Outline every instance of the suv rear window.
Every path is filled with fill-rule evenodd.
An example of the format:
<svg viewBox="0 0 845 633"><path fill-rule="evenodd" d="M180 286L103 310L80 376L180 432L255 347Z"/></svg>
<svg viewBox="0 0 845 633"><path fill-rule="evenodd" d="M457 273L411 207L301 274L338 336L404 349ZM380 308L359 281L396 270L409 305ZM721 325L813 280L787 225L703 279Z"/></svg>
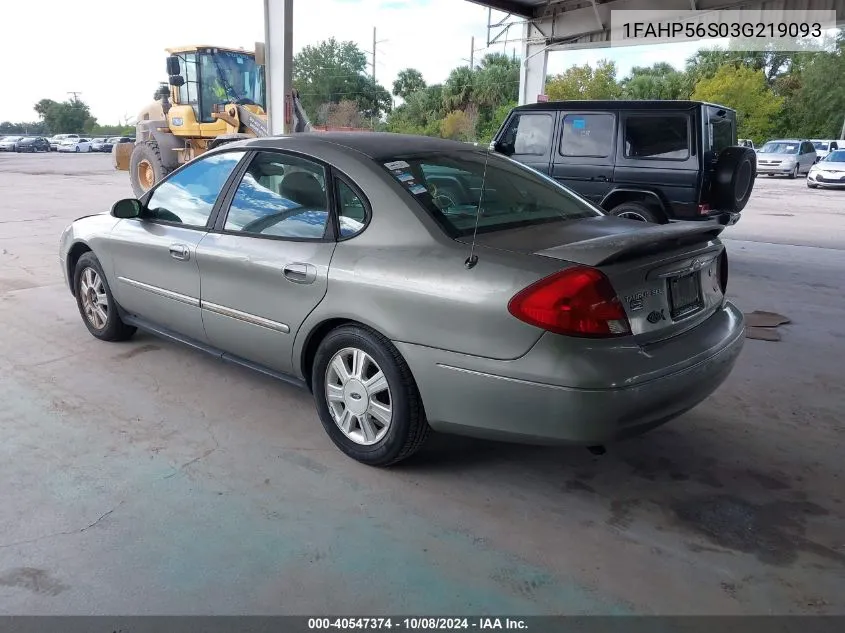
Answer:
<svg viewBox="0 0 845 633"><path fill-rule="evenodd" d="M657 116L649 115L630 115L625 118L625 156L629 158L664 159L684 160L690 156L689 116L685 115L669 115Z"/></svg>
<svg viewBox="0 0 845 633"><path fill-rule="evenodd" d="M448 235L456 238L471 235L475 229L477 214L478 232L482 233L519 227L602 215L600 211L551 179L510 159L476 150L467 150L448 153L422 154L406 157L399 156L384 162L385 166L410 197L415 198L434 218Z"/></svg>

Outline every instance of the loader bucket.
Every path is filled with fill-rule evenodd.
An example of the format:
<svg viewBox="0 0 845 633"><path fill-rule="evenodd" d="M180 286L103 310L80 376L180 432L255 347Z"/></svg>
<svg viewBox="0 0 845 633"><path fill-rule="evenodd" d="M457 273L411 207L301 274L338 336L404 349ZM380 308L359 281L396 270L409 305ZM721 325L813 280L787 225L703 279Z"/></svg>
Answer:
<svg viewBox="0 0 845 633"><path fill-rule="evenodd" d="M116 170L127 171L129 170L130 158L135 145L134 143L115 143L112 150L113 163Z"/></svg>

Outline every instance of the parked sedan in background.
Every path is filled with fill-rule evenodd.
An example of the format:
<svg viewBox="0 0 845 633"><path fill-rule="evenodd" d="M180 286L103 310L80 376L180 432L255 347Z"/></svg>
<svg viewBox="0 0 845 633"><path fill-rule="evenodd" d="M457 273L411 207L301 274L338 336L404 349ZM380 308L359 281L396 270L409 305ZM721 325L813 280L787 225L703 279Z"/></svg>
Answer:
<svg viewBox="0 0 845 633"><path fill-rule="evenodd" d="M18 152L50 152L50 144L47 138L43 137L24 137L17 143L16 150Z"/></svg>
<svg viewBox="0 0 845 633"><path fill-rule="evenodd" d="M106 152L111 152L114 145L120 143L124 143L135 142L135 138L125 137L112 137L105 142L102 147L101 151Z"/></svg>
<svg viewBox="0 0 845 633"><path fill-rule="evenodd" d="M6 151L11 152L16 151L17 145L24 137L20 136L4 136L0 141L0 151Z"/></svg>
<svg viewBox="0 0 845 633"><path fill-rule="evenodd" d="M807 178L807 187L812 188L820 187L827 188L840 188L845 187L845 149L832 151L824 158L814 165L810 171Z"/></svg>
<svg viewBox="0 0 845 633"><path fill-rule="evenodd" d="M91 152L91 144L89 140L84 138L69 138L64 140L59 144L58 149L59 152L74 152L78 153L83 152Z"/></svg>
<svg viewBox="0 0 845 633"><path fill-rule="evenodd" d="M791 179L795 179L798 175L807 173L816 161L816 153L812 143L805 140L774 140L766 143L757 151L757 173L770 175L786 175Z"/></svg>
<svg viewBox="0 0 845 633"><path fill-rule="evenodd" d="M511 159L460 142L384 133L323 133L247 140L224 145L177 169L140 198L118 201L110 212L77 219L60 236L60 265L88 331L105 342L127 339L140 327L312 390L323 427L337 447L351 457L371 465L390 465L416 452L431 429L525 442L597 445L644 432L684 413L709 396L728 376L744 343L743 315L726 297L728 262L718 222L683 222L659 225L611 216L556 182Z"/></svg>
<svg viewBox="0 0 845 633"><path fill-rule="evenodd" d="M91 152L100 152L104 151L103 148L104 144L106 143L108 139L99 137L91 139Z"/></svg>
<svg viewBox="0 0 845 633"><path fill-rule="evenodd" d="M71 139L78 139L80 135L74 134L57 134L49 139L51 151L58 151L58 147L64 140Z"/></svg>

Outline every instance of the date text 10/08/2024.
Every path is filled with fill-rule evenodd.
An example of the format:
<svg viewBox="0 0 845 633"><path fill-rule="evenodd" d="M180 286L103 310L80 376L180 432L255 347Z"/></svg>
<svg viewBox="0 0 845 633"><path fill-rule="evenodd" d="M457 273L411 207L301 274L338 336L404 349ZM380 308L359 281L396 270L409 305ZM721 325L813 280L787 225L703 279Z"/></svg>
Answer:
<svg viewBox="0 0 845 633"><path fill-rule="evenodd" d="M354 630L434 630L529 630L525 620L518 618L486 617L470 618L443 618L439 617L365 618L357 617L355 618L308 618L308 630L331 630L335 629Z"/></svg>

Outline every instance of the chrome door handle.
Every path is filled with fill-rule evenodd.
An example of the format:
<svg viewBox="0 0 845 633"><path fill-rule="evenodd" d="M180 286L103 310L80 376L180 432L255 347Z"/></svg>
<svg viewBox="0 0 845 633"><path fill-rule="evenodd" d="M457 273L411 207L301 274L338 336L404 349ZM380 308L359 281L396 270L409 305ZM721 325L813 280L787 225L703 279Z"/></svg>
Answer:
<svg viewBox="0 0 845 633"><path fill-rule="evenodd" d="M185 245L181 244L172 244L169 248L170 255L175 259L186 261L190 259L190 252L189 248Z"/></svg>
<svg viewBox="0 0 845 633"><path fill-rule="evenodd" d="M284 276L291 282L302 284L310 284L314 282L316 278L316 267L310 264L304 263L292 263L286 265L283 269Z"/></svg>

